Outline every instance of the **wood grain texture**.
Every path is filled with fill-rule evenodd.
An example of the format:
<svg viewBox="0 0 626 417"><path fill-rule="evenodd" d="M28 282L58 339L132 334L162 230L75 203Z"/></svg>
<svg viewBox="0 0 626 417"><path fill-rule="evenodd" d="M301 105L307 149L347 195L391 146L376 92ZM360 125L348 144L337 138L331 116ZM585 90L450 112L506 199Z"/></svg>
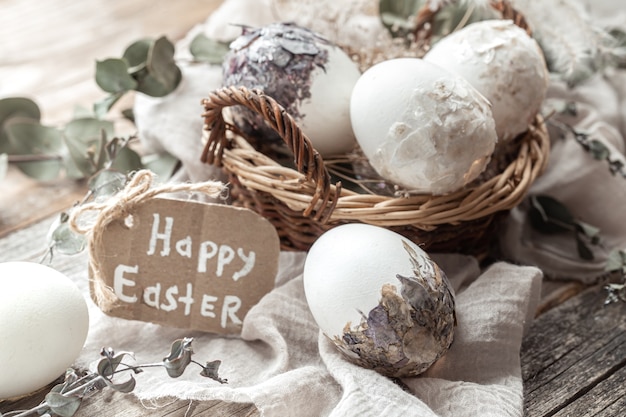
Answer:
<svg viewBox="0 0 626 417"><path fill-rule="evenodd" d="M70 121L77 105L88 108L107 95L97 87L94 78L96 60L120 56L128 45L141 38L165 36L174 41L180 38L193 26L204 21L222 0L126 0L122 1L88 0L81 1L65 0L42 1L30 0L0 0L0 97L24 96L36 100L42 111L42 123L51 126L61 126ZM84 184L70 181L57 181L42 184L27 178L12 167L5 179L0 182L0 237L69 207L82 198L86 191ZM112 118L121 129L128 128L113 111Z"/></svg>
<svg viewBox="0 0 626 417"><path fill-rule="evenodd" d="M590 416L607 411L623 402L626 395L624 380L626 369L626 303L604 305L605 293L600 287L593 287L542 315L532 324L530 332L522 344L522 370L525 383L525 406L527 416Z"/></svg>

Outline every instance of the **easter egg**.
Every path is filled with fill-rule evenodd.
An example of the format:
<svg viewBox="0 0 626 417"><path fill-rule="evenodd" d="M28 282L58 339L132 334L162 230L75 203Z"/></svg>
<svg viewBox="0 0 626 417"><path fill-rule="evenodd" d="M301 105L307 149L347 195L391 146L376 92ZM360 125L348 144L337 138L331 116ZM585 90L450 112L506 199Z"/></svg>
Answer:
<svg viewBox="0 0 626 417"><path fill-rule="evenodd" d="M371 67L359 78L352 92L350 110L351 123L358 143L374 170L383 178L410 192L440 195L456 191L475 179L483 172L491 158L497 141L494 119L488 101L466 80L422 59L414 58L399 58L384 61Z"/></svg>
<svg viewBox="0 0 626 417"><path fill-rule="evenodd" d="M486 20L471 24L443 38L433 46L424 57L426 61L436 64L468 80L491 104L498 137L501 141L507 141L526 131L538 112L545 97L549 80L548 72L542 51L536 41L522 29L509 20Z"/></svg>
<svg viewBox="0 0 626 417"><path fill-rule="evenodd" d="M226 86L242 86L252 89L258 89L276 100L296 121L315 149L323 156L345 153L353 149L356 143L350 124L349 109L352 89L360 75L357 64L340 48L316 33L293 24L276 23L257 29L245 28L242 35L233 41L223 64L224 77L222 83ZM232 116L237 126L250 134L260 136L266 140L277 140L277 134L267 127L260 116L240 106L232 109Z"/></svg>
<svg viewBox="0 0 626 417"><path fill-rule="evenodd" d="M26 262L0 262L0 399L14 398L28 394L45 386L64 374L67 368L72 365L82 349L88 332L89 320L87 305L83 296L76 285L67 277L60 272L50 267L36 263Z"/></svg>
<svg viewBox="0 0 626 417"><path fill-rule="evenodd" d="M305 295L313 316L322 331L349 361L391 377L415 376L425 371L447 351L452 342L456 320L453 291L444 273L419 246L399 234L381 227L363 224L348 224L335 227L324 234L314 242L306 258L303 274Z"/></svg>

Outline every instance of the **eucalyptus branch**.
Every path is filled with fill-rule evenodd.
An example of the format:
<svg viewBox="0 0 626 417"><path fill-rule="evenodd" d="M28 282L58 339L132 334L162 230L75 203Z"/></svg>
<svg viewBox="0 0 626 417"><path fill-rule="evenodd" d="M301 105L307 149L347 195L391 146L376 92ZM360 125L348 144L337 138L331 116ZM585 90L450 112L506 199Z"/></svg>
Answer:
<svg viewBox="0 0 626 417"><path fill-rule="evenodd" d="M550 118L547 122L564 132L571 134L578 144L595 159L601 161L606 161L610 171L613 175L619 174L626 179L626 166L623 161L613 158L611 151L605 144L598 140L593 138L587 133L576 129L570 125ZM570 111L575 112L575 108L573 109L569 106Z"/></svg>
<svg viewBox="0 0 626 417"><path fill-rule="evenodd" d="M15 154L17 155L8 155L7 159L9 163L27 163L31 162L54 161L60 161L64 159L61 155L51 154L25 154L21 155Z"/></svg>
<svg viewBox="0 0 626 417"><path fill-rule="evenodd" d="M116 382L115 377L123 373L131 371L135 374L141 373L145 368L164 367L171 378L176 378L182 375L190 363L198 365L202 370L199 374L222 384L228 381L218 376L218 370L221 363L219 360L208 362L204 365L192 359L192 337L175 340L171 345L170 354L160 362L136 365L125 364L121 360L126 356L134 356L129 352L122 352L117 354L110 348L102 348L101 353L102 358L98 363L95 372L88 372L80 378L72 368L66 372L64 382L53 387L40 405L28 410L14 411L0 415L0 417L23 417L46 414L52 416L71 417L77 412L81 404L82 400L107 387L122 393L131 393L137 383L131 374L126 381Z"/></svg>

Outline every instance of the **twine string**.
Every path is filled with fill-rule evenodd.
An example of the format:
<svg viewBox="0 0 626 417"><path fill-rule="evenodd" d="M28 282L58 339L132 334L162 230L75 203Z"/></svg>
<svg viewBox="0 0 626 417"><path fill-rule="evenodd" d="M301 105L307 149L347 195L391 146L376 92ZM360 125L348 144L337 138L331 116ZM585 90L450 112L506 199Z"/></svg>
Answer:
<svg viewBox="0 0 626 417"><path fill-rule="evenodd" d="M105 201L101 202L91 202L75 207L70 214L68 224L74 232L88 236L89 267L91 272L93 298L98 306L106 313L113 309L118 300L113 289L107 285L104 279L99 255L105 229L111 222L128 219L137 206L161 194L183 192L190 193L201 193L214 198L223 197L227 189L225 185L218 181L210 181L194 183L175 183L153 186L155 174L148 170L140 170L135 173L123 189ZM86 213L97 213L92 225L80 221Z"/></svg>

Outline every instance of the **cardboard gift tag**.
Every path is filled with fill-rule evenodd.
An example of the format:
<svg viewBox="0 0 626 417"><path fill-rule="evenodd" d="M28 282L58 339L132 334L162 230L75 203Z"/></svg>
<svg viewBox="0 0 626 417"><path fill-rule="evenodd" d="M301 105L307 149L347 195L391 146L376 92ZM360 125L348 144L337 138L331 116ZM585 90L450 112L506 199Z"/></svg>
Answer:
<svg viewBox="0 0 626 417"><path fill-rule="evenodd" d="M280 249L277 231L267 220L250 210L223 205L159 198L152 198L133 208L129 215L111 222L102 230L101 237L91 250L92 266L97 262L99 276L91 280L91 295L98 305L98 297L93 296L95 283L99 280L113 291L115 302L103 309L107 314L118 317L145 321L170 326L224 334L239 334L243 319L252 306L274 287Z"/></svg>

